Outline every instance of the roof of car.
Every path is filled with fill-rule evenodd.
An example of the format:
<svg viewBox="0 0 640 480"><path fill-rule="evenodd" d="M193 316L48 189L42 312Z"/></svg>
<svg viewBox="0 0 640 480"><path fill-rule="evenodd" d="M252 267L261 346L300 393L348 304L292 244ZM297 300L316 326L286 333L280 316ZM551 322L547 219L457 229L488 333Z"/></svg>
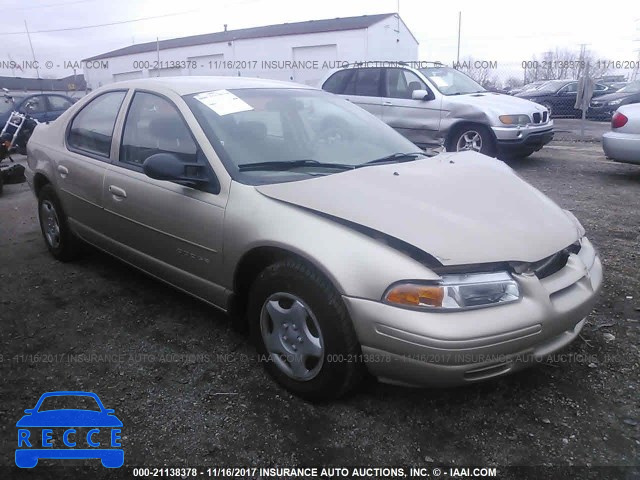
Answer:
<svg viewBox="0 0 640 480"><path fill-rule="evenodd" d="M157 77L123 81L108 85L108 89L127 88L169 89L180 95L186 95L201 92L225 89L250 89L263 88L312 89L317 90L317 88L291 82L246 77L224 76L190 76L186 77Z"/></svg>

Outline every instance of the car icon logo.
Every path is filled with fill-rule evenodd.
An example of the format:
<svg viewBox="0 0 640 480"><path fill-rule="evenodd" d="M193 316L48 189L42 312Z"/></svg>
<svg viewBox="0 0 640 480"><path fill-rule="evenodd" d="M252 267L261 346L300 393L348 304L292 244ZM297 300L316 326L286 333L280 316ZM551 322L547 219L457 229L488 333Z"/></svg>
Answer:
<svg viewBox="0 0 640 480"><path fill-rule="evenodd" d="M18 447L15 452L15 464L21 468L34 468L40 459L100 459L103 466L107 468L120 468L124 462L124 452L120 444L122 422L114 415L114 410L105 408L96 393L77 391L58 391L45 393L41 396L34 408L25 410L26 414L15 424L18 429ZM66 408L70 406L83 406L83 408Z"/></svg>

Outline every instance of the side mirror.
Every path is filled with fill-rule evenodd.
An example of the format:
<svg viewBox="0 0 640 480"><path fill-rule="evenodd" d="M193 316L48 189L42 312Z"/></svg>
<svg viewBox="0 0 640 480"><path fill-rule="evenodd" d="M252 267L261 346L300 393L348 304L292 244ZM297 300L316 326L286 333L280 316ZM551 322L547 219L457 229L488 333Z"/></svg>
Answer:
<svg viewBox="0 0 640 480"><path fill-rule="evenodd" d="M109 415L115 413L115 410L113 409L105 409L105 413Z"/></svg>
<svg viewBox="0 0 640 480"><path fill-rule="evenodd" d="M34 409L26 409L23 411L27 414L31 414L34 413Z"/></svg>
<svg viewBox="0 0 640 480"><path fill-rule="evenodd" d="M205 183L209 181L205 167L201 164L184 162L178 158L175 154L169 153L157 153L147 158L143 164L143 171L148 177L159 180L163 180L185 182L194 184Z"/></svg>
<svg viewBox="0 0 640 480"><path fill-rule="evenodd" d="M433 100L435 97L431 91L419 89L417 90L413 90L412 93L412 99L426 101Z"/></svg>

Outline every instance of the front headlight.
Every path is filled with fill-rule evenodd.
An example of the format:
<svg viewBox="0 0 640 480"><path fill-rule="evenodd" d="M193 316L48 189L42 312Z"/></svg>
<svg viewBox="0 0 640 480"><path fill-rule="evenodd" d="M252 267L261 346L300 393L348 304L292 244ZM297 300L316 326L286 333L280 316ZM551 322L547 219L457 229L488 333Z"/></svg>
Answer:
<svg viewBox="0 0 640 480"><path fill-rule="evenodd" d="M394 284L387 290L383 298L384 302L398 306L429 309L434 310L454 310L483 307L509 303L520 299L520 291L517 283L507 271L491 273L457 274L443 274L441 281L425 283L413 282L408 281Z"/></svg>
<svg viewBox="0 0 640 480"><path fill-rule="evenodd" d="M532 122L529 116L524 114L520 114L518 115L503 115L499 116L500 121L504 124L509 125L526 125Z"/></svg>
<svg viewBox="0 0 640 480"><path fill-rule="evenodd" d="M618 105L624 100L622 99L616 99L618 100L613 100L608 102L608 106L609 105L611 106Z"/></svg>

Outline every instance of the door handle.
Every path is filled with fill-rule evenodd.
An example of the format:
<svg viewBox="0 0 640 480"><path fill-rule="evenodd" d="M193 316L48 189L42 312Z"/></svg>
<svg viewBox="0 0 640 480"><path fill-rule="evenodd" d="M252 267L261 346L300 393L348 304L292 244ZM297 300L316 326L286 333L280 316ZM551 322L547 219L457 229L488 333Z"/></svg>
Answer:
<svg viewBox="0 0 640 480"><path fill-rule="evenodd" d="M386 102L383 102L383 106L393 106L393 103L388 101L384 101Z"/></svg>
<svg viewBox="0 0 640 480"><path fill-rule="evenodd" d="M59 173L62 178L65 178L69 172L69 171L66 166L60 165L57 168L57 169Z"/></svg>
<svg viewBox="0 0 640 480"><path fill-rule="evenodd" d="M119 187L112 185L111 184L108 188L109 191L114 197L118 197L115 199L122 199L127 197L126 191L123 189Z"/></svg>

